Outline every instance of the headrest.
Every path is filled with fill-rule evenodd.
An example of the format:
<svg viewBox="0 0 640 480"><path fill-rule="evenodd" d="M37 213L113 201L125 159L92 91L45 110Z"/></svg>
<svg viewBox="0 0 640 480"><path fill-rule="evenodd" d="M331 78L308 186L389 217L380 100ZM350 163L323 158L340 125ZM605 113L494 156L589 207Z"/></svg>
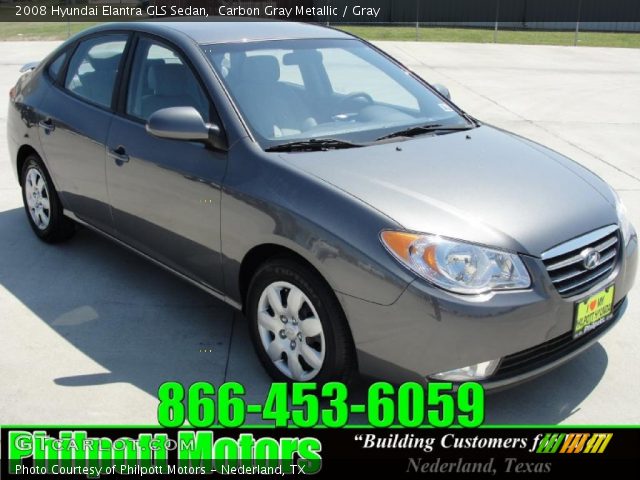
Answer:
<svg viewBox="0 0 640 480"><path fill-rule="evenodd" d="M94 57L90 56L89 59L91 65L96 72L114 72L117 70L121 57L120 53L106 57Z"/></svg>
<svg viewBox="0 0 640 480"><path fill-rule="evenodd" d="M243 80L247 82L266 83L274 83L278 81L280 77L280 69L278 61L276 57L268 55L262 55L258 56L249 56L245 59L242 72Z"/></svg>
<svg viewBox="0 0 640 480"><path fill-rule="evenodd" d="M152 65L149 70L149 87L153 90L156 95L163 95L167 96L180 95L184 94L187 87L186 82L187 78L185 66L181 64L164 64Z"/></svg>

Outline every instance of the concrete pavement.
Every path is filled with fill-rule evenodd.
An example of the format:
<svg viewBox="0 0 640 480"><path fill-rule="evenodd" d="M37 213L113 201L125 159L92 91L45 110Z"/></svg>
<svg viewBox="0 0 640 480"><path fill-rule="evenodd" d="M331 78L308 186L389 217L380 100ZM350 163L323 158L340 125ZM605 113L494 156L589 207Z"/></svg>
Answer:
<svg viewBox="0 0 640 480"><path fill-rule="evenodd" d="M33 237L22 210L19 190L7 158L5 133L0 134L0 351L0 423L115 423L156 424L156 389L161 382L174 379L187 384L197 380L244 382L252 399L260 400L270 381L259 365L248 338L244 319L221 303L167 273L84 229L69 244L46 246ZM621 193L635 225L640 227L640 119L640 50L535 46L379 42L380 46L430 81L448 85L457 104L480 119L531 138L572 157L609 181ZM640 363L640 287L631 291L629 308L623 321L598 344L573 361L536 381L487 397L487 423L640 423L637 399L640 394L640 377L633 368ZM41 59L57 42L0 42L0 92L8 92L18 75L18 68L27 61ZM5 132L6 102L0 102L0 132Z"/></svg>

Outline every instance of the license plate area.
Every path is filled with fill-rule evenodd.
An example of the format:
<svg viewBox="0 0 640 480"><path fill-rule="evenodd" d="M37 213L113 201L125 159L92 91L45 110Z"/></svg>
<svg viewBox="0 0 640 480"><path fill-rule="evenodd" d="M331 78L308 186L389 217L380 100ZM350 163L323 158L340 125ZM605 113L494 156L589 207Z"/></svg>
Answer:
<svg viewBox="0 0 640 480"><path fill-rule="evenodd" d="M573 339L578 338L587 333L593 330L609 320L613 317L613 306L615 290L615 286L611 284L598 292L580 301L576 302L573 327Z"/></svg>

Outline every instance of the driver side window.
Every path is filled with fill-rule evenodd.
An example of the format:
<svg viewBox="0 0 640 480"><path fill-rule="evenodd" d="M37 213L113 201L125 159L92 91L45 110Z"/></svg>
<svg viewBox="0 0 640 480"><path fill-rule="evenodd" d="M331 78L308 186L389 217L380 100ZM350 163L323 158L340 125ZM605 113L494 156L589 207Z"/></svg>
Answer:
<svg viewBox="0 0 640 480"><path fill-rule="evenodd" d="M202 116L205 121L210 121L209 102L198 81L191 69L174 50L148 39L142 39L136 49L127 98L126 113L134 117L145 120L154 112L164 108L186 106L194 107Z"/></svg>
<svg viewBox="0 0 640 480"><path fill-rule="evenodd" d="M127 35L115 34L88 39L80 44L71 58L65 80L65 88L76 95L103 107L110 107L116 78L122 57L127 41Z"/></svg>

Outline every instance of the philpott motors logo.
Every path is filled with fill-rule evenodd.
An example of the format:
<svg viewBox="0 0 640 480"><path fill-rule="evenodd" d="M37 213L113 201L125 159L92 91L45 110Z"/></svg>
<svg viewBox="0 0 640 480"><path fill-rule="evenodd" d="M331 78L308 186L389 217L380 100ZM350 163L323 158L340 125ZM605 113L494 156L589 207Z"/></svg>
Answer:
<svg viewBox="0 0 640 480"><path fill-rule="evenodd" d="M534 445L531 451L536 453L549 454L559 453L572 454L586 453L599 454L603 453L610 441L613 435L612 433L549 433L537 435L534 440Z"/></svg>

